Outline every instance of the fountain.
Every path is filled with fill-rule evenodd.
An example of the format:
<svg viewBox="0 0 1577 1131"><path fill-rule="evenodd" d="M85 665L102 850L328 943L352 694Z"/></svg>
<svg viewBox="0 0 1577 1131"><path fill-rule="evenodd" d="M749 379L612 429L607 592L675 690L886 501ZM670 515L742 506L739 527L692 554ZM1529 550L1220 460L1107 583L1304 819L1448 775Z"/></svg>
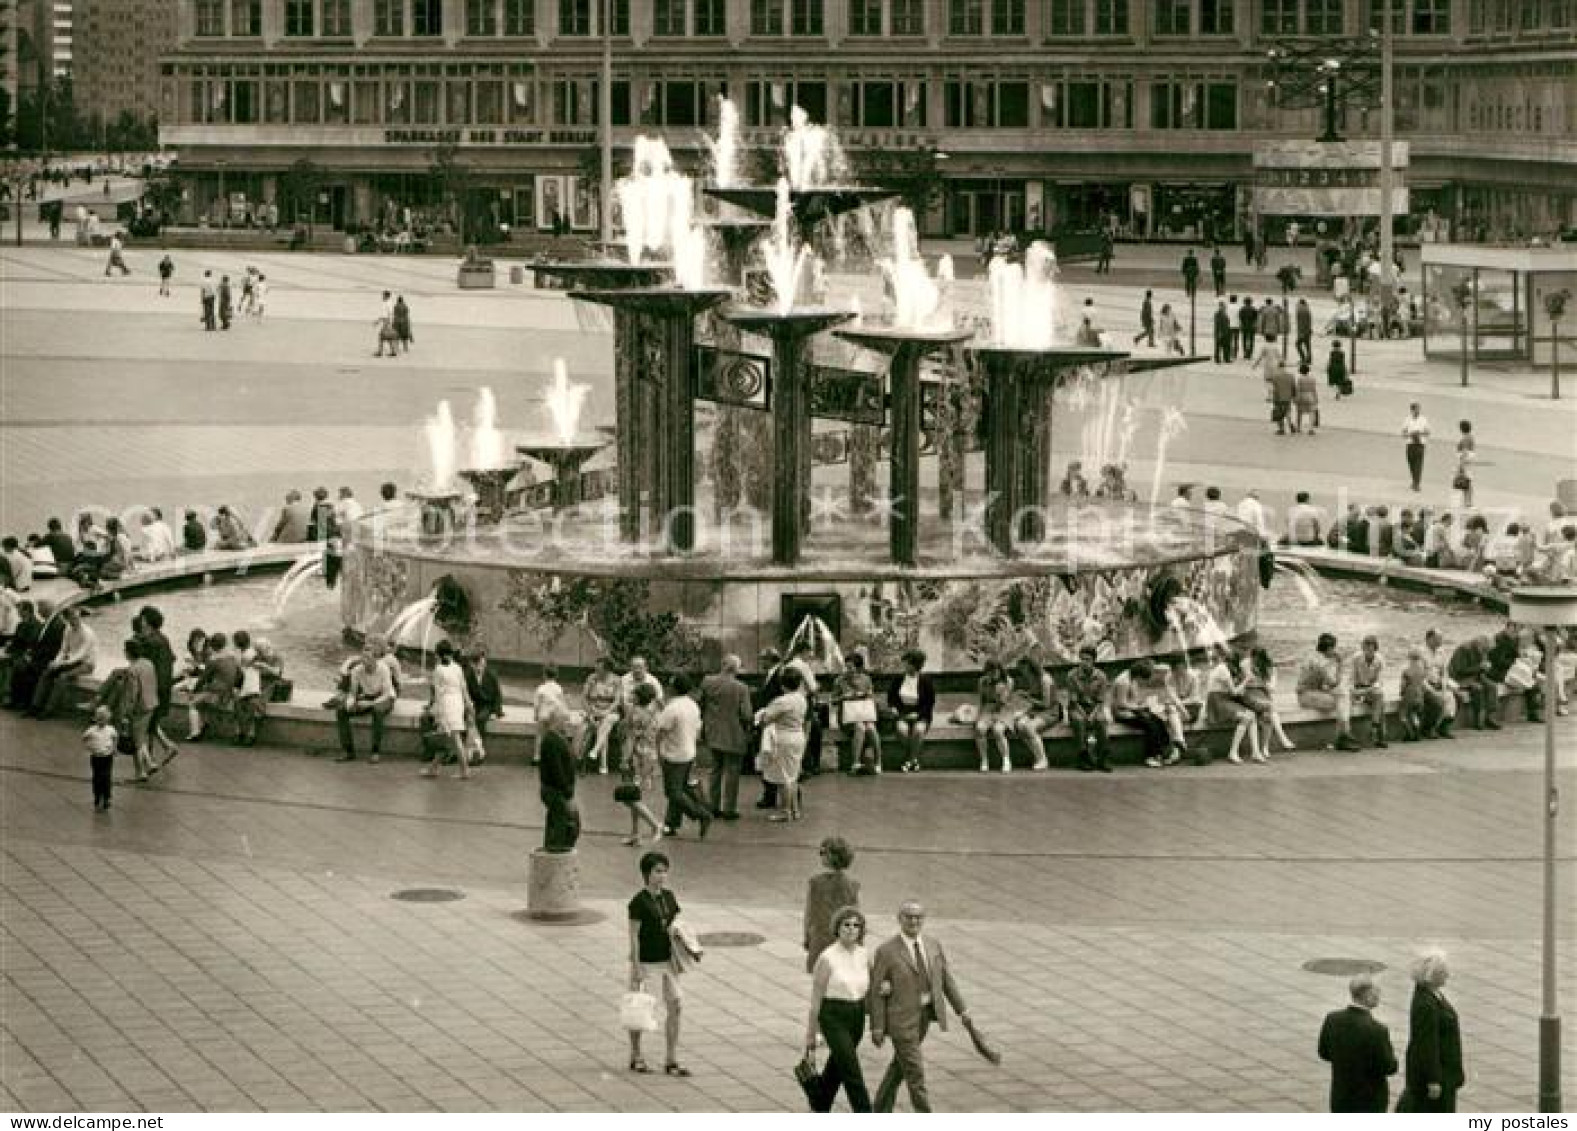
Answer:
<svg viewBox="0 0 1577 1131"><path fill-rule="evenodd" d="M321 576L323 571L323 556L320 550L315 550L301 556L293 563L275 586L272 602L276 619L283 620L291 599L304 582L314 576Z"/></svg>
<svg viewBox="0 0 1577 1131"><path fill-rule="evenodd" d="M889 357L888 382L891 413L889 468L889 558L895 565L914 566L918 562L921 422L920 364L928 353L969 340L972 332L954 329L942 302L942 284L951 281L951 263L945 256L939 265L937 282L931 279L920 256L913 214L902 206L894 211L893 256L884 268L892 290L894 310L891 325L867 324L862 317L856 327L835 331L844 340Z"/></svg>
<svg viewBox="0 0 1577 1131"><path fill-rule="evenodd" d="M456 430L449 402L445 400L439 402L435 415L423 423L429 458L429 476L425 483L406 492L406 496L419 506L421 535L429 542L440 542L448 539L458 524L457 517L458 507L464 496L455 484L456 472Z"/></svg>
<svg viewBox="0 0 1577 1131"><path fill-rule="evenodd" d="M509 486L523 470L507 462L505 440L496 423L497 410L495 397L490 387L480 388L474 411L469 440L469 466L457 472L472 488L476 496L475 511L478 523L495 525L502 521L510 502Z"/></svg>
<svg viewBox="0 0 1577 1131"><path fill-rule="evenodd" d="M581 500L581 472L585 462L608 445L604 436L579 432L579 420L588 385L570 385L564 359L554 359L554 383L547 392L546 402L554 427L553 436L520 444L515 448L520 454L547 464L552 469L554 482L553 509L561 512L579 504Z"/></svg>

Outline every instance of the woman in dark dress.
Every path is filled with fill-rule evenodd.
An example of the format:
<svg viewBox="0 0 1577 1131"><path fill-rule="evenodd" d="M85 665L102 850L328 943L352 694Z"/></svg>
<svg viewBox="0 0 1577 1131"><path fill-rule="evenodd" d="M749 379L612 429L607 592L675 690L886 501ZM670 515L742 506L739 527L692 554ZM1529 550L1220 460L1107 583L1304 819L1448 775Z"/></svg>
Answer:
<svg viewBox="0 0 1577 1131"><path fill-rule="evenodd" d="M639 862L645 884L628 903L630 959L630 988L661 996L665 1005L665 1074L688 1078L692 1073L677 1061L682 1005L682 992L673 958L672 926L680 911L676 898L666 885L670 870L669 857L659 852L647 852ZM638 1073L649 1073L651 1069L641 1053L641 1031L631 1029L629 1069Z"/></svg>
<svg viewBox="0 0 1577 1131"><path fill-rule="evenodd" d="M814 974L816 960L823 950L837 939L832 926L833 915L841 908L859 906L859 882L846 873L854 858L854 852L843 837L831 836L821 840L820 859L826 869L809 880L803 924L803 940L807 952L806 969Z"/></svg>
<svg viewBox="0 0 1577 1131"><path fill-rule="evenodd" d="M1406 1059L1405 1086L1396 1109L1402 1112L1455 1113L1456 1094L1465 1082L1458 1014L1442 992L1449 976L1445 955L1440 950L1429 950L1416 958L1410 969L1415 985L1410 1010L1410 1031Z"/></svg>

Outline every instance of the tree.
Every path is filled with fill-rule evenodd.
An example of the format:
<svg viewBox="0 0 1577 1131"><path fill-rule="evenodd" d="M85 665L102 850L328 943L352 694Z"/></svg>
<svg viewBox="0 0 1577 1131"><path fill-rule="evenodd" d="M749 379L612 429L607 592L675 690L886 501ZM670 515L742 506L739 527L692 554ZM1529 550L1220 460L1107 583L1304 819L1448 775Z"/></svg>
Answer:
<svg viewBox="0 0 1577 1131"><path fill-rule="evenodd" d="M471 181L470 171L459 161L459 147L451 142L438 146L433 152L429 174L434 196L443 204L459 231L462 242L470 242L470 225L467 221L465 204Z"/></svg>
<svg viewBox="0 0 1577 1131"><path fill-rule="evenodd" d="M305 212L308 232L310 237L317 198L323 179L323 171L307 157L297 159L280 179L279 193L282 210L290 223L300 223L302 213Z"/></svg>

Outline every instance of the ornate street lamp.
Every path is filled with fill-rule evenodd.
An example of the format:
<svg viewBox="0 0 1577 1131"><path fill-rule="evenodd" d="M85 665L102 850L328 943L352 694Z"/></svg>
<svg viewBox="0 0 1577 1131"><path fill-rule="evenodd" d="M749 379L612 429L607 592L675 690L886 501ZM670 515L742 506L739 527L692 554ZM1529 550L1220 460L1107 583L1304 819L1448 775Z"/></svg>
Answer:
<svg viewBox="0 0 1577 1131"><path fill-rule="evenodd" d="M1570 289L1563 289L1545 293L1543 301L1551 326L1551 344L1552 348L1551 361L1551 399L1560 400L1560 368L1559 351L1560 345L1559 324L1571 295Z"/></svg>
<svg viewBox="0 0 1577 1131"><path fill-rule="evenodd" d="M1577 589L1561 586L1540 587L1526 586L1510 591L1510 616L1515 622L1544 628L1544 659L1546 671L1545 728L1542 951L1542 999L1539 1029L1539 1111L1561 1112L1560 1050L1561 1032L1556 979L1556 932L1557 914L1555 856L1559 799L1555 775L1555 725L1558 696L1558 658L1563 630L1577 626Z"/></svg>

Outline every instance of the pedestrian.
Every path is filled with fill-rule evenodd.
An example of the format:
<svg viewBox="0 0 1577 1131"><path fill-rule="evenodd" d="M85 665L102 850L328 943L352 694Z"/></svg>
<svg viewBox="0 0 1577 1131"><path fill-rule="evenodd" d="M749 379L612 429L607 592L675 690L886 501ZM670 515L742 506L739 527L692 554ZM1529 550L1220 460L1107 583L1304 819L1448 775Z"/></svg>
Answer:
<svg viewBox="0 0 1577 1131"><path fill-rule="evenodd" d="M806 951L806 971L814 974L817 959L823 950L838 939L837 931L832 925L834 916L840 909L859 906L860 883L847 874L854 858L854 852L845 839L839 836L828 836L819 845L819 858L825 870L809 879L802 925L803 944Z"/></svg>
<svg viewBox="0 0 1577 1131"><path fill-rule="evenodd" d="M892 1112L900 1082L906 1083L914 1112L931 1112L925 1078L922 1044L932 1022L947 1032L949 1004L967 1027L970 1015L941 944L923 934L925 910L917 900L907 900L898 910L899 933L877 948L871 963L869 1008L872 1045L878 1048L891 1036L894 1054L875 1096L874 1111L886 1113Z"/></svg>
<svg viewBox="0 0 1577 1131"><path fill-rule="evenodd" d="M120 270L123 276L131 274L123 259L124 246L120 232L116 232L111 238L108 259L104 273L107 278L115 268Z"/></svg>
<svg viewBox="0 0 1577 1131"><path fill-rule="evenodd" d="M205 270L200 286L200 293L201 309L200 320L206 331L214 331L216 327L216 313L217 291L212 278L212 270Z"/></svg>
<svg viewBox="0 0 1577 1131"><path fill-rule="evenodd" d="M1296 408L1296 416L1293 426L1293 432L1303 431L1307 422L1306 434L1310 436L1314 435L1320 423L1319 398L1317 384L1307 363L1299 363L1298 374L1295 382L1294 397Z"/></svg>
<svg viewBox="0 0 1577 1131"><path fill-rule="evenodd" d="M768 817L774 822L797 820L802 816L799 785L811 710L801 669L787 664L780 674L781 693L756 714L755 722L762 730L763 779L777 787L777 810Z"/></svg>
<svg viewBox="0 0 1577 1131"><path fill-rule="evenodd" d="M265 315L269 285L265 274L259 272L254 284L253 303L252 313L255 320L261 322Z"/></svg>
<svg viewBox="0 0 1577 1131"><path fill-rule="evenodd" d="M677 1061L681 1027L683 998L679 972L674 963L674 944L671 930L681 911L677 899L667 887L671 866L669 858L661 852L649 851L642 856L639 864L644 884L628 903L630 972L629 987L633 992L658 987L665 1006L665 1074L676 1077L689 1077L693 1074ZM629 1030L630 1049L629 1070L646 1075L652 1071L641 1052L642 1031Z"/></svg>
<svg viewBox="0 0 1577 1131"><path fill-rule="evenodd" d="M171 279L175 271L175 266L172 258L167 252L160 261L157 268L160 281L158 294L163 297L169 297L171 293Z"/></svg>
<svg viewBox="0 0 1577 1131"><path fill-rule="evenodd" d="M1256 262L1257 240L1255 230L1251 227L1245 227L1242 239L1246 265L1254 266Z"/></svg>
<svg viewBox="0 0 1577 1131"><path fill-rule="evenodd" d="M1140 313L1140 331L1133 338L1135 346L1142 341L1147 341L1149 346L1154 348L1155 344L1156 328L1153 304L1152 291L1147 289L1141 304Z"/></svg>
<svg viewBox="0 0 1577 1131"><path fill-rule="evenodd" d="M1406 1051L1405 1086L1397 1106L1399 1112L1455 1113L1456 1095L1465 1082L1459 1017L1442 991L1450 975L1445 954L1436 948L1419 954L1410 967L1414 988L1410 1009L1409 1043Z"/></svg>
<svg viewBox="0 0 1577 1131"><path fill-rule="evenodd" d="M1335 399L1339 400L1351 393L1352 387L1348 372L1346 356L1339 341L1333 341L1326 366L1327 385L1335 390Z"/></svg>
<svg viewBox="0 0 1577 1131"><path fill-rule="evenodd" d="M656 743L657 693L648 683L635 687L633 702L626 710L619 728L624 749L620 761L620 782L614 793L615 801L626 806L631 815L631 832L622 842L627 848L640 845L640 822L645 822L650 831L648 846L656 845L663 837L663 826L645 802L647 797L657 798L661 781Z"/></svg>
<svg viewBox="0 0 1577 1131"><path fill-rule="evenodd" d="M392 311L393 325L397 339L403 352L409 352L413 339L409 307L402 295L397 297Z"/></svg>
<svg viewBox="0 0 1577 1131"><path fill-rule="evenodd" d="M1286 227L1286 242L1289 249L1294 249L1297 247L1301 232L1301 227L1298 221L1295 220L1288 223Z"/></svg>
<svg viewBox="0 0 1577 1131"><path fill-rule="evenodd" d="M1181 265L1181 270L1184 286L1185 294L1192 298L1197 292L1198 278L1200 269L1197 257L1193 249L1189 248L1186 252Z"/></svg>
<svg viewBox="0 0 1577 1131"><path fill-rule="evenodd" d="M672 694L659 713L655 725L657 746L667 806L664 822L664 835L677 835L687 815L699 823L701 840L705 838L712 822L712 814L698 795L692 776L695 767L702 720L699 706L691 695L691 678L681 671L672 680Z"/></svg>
<svg viewBox="0 0 1577 1131"><path fill-rule="evenodd" d="M1240 342L1244 360L1252 360L1253 356L1259 318L1259 310L1253 304L1252 296L1245 296L1238 313L1240 332Z"/></svg>
<svg viewBox="0 0 1577 1131"><path fill-rule="evenodd" d="M841 1087L853 1113L871 1112L871 1103L857 1051L864 1033L871 980L869 960L865 945L866 921L856 906L843 906L831 916L830 925L835 941L822 949L814 959L812 989L806 1040L807 1056L813 1056L819 1033L827 1040L828 1060L819 1077L819 1091L812 1101L812 1111L829 1113Z"/></svg>
<svg viewBox="0 0 1577 1131"><path fill-rule="evenodd" d="M1174 353L1180 356L1185 356L1186 352L1181 342L1181 325L1170 304L1163 304L1158 319L1158 325L1164 351L1169 354Z"/></svg>
<svg viewBox="0 0 1577 1131"><path fill-rule="evenodd" d="M1233 294L1229 296L1227 310L1229 322L1228 357L1229 362L1235 360L1239 352L1240 338L1240 316L1241 305L1237 295Z"/></svg>
<svg viewBox="0 0 1577 1131"><path fill-rule="evenodd" d="M96 811L107 811L111 806L114 761L119 735L112 723L110 707L100 704L94 708L91 725L81 733L83 745L89 756L94 807Z"/></svg>
<svg viewBox="0 0 1577 1131"><path fill-rule="evenodd" d="M1276 424L1276 435L1285 435L1296 396L1296 383L1291 373L1285 366L1275 365L1271 369L1267 382L1269 398L1271 402L1271 419ZM1292 431L1297 433L1299 426L1298 422L1292 420Z"/></svg>
<svg viewBox="0 0 1577 1131"><path fill-rule="evenodd" d="M1226 293L1226 281L1227 261L1217 245L1213 250L1210 265L1215 292L1218 298Z"/></svg>
<svg viewBox="0 0 1577 1131"><path fill-rule="evenodd" d="M1420 492L1427 443L1432 431L1418 401L1409 404L1409 412L1401 427L1401 433L1405 443L1405 456L1411 483L1411 491Z"/></svg>
<svg viewBox="0 0 1577 1131"><path fill-rule="evenodd" d="M1100 240L1096 273L1110 273L1114 247L1114 242L1110 231L1103 229L1100 235Z"/></svg>
<svg viewBox="0 0 1577 1131"><path fill-rule="evenodd" d="M226 330L230 328L233 315L232 292L228 275L222 275L217 289L218 315L221 329Z"/></svg>
<svg viewBox="0 0 1577 1131"><path fill-rule="evenodd" d="M242 278L241 285L241 295L238 308L238 312L242 315L248 315L252 313L254 298L255 281L257 273L255 267L248 265Z"/></svg>
<svg viewBox="0 0 1577 1131"><path fill-rule="evenodd" d="M1215 364L1222 364L1232 361L1232 349L1233 325L1224 298L1218 298L1218 304L1213 316L1213 341L1214 351L1213 356Z"/></svg>
<svg viewBox="0 0 1577 1131"><path fill-rule="evenodd" d="M145 606L134 620L133 631L142 643L144 653L155 671L155 707L148 723L148 736L151 757L152 747L157 746L163 753L163 758L154 763L150 773L155 772L178 755L179 749L164 731L163 724L171 709L174 678L175 656L169 640L163 633L164 617L162 611L153 606Z"/></svg>
<svg viewBox="0 0 1577 1131"><path fill-rule="evenodd" d="M1330 1110L1334 1113L1387 1112L1389 1104L1388 1077L1395 1074L1399 1067L1386 1026L1373 1017L1372 1012L1380 1003L1380 991L1370 973L1359 973L1349 981L1350 1005L1327 1014L1321 1028L1318 1044L1318 1056L1331 1065Z"/></svg>
<svg viewBox="0 0 1577 1131"><path fill-rule="evenodd" d="M1473 507L1474 493L1473 469L1476 462L1476 442L1471 421L1464 419L1459 421L1459 437L1456 447L1457 468L1453 481L1453 490L1460 496L1460 506L1467 508Z"/></svg>
<svg viewBox="0 0 1577 1131"><path fill-rule="evenodd" d="M434 649L437 660L430 677L431 695L428 708L431 712L439 735L447 739L447 746L459 765L457 777L468 781L472 776L464 745L469 704L463 671L455 661L453 643L443 639ZM424 777L437 777L439 764L446 752L441 745L435 747L432 759L419 773Z"/></svg>
<svg viewBox="0 0 1577 1131"><path fill-rule="evenodd" d="M385 356L385 348L391 357L397 355L399 339L394 324L394 305L392 293L384 290L379 315L374 319L377 335L376 351L374 356Z"/></svg>
<svg viewBox="0 0 1577 1131"><path fill-rule="evenodd" d="M715 816L725 820L738 820L737 801L740 771L748 745L753 716L749 688L737 677L742 663L736 654L723 656L719 671L703 678L699 691L703 739L708 751L710 764L710 803Z"/></svg>
<svg viewBox="0 0 1577 1131"><path fill-rule="evenodd" d="M546 811L542 848L545 852L560 853L572 851L579 836L581 823L575 792L577 776L571 744L567 737L573 722L567 707L556 706L537 718L538 740L539 795Z"/></svg>
<svg viewBox="0 0 1577 1131"><path fill-rule="evenodd" d="M1294 313L1295 333L1294 331L1295 345L1301 363L1312 364L1312 313L1306 299L1300 297Z"/></svg>

